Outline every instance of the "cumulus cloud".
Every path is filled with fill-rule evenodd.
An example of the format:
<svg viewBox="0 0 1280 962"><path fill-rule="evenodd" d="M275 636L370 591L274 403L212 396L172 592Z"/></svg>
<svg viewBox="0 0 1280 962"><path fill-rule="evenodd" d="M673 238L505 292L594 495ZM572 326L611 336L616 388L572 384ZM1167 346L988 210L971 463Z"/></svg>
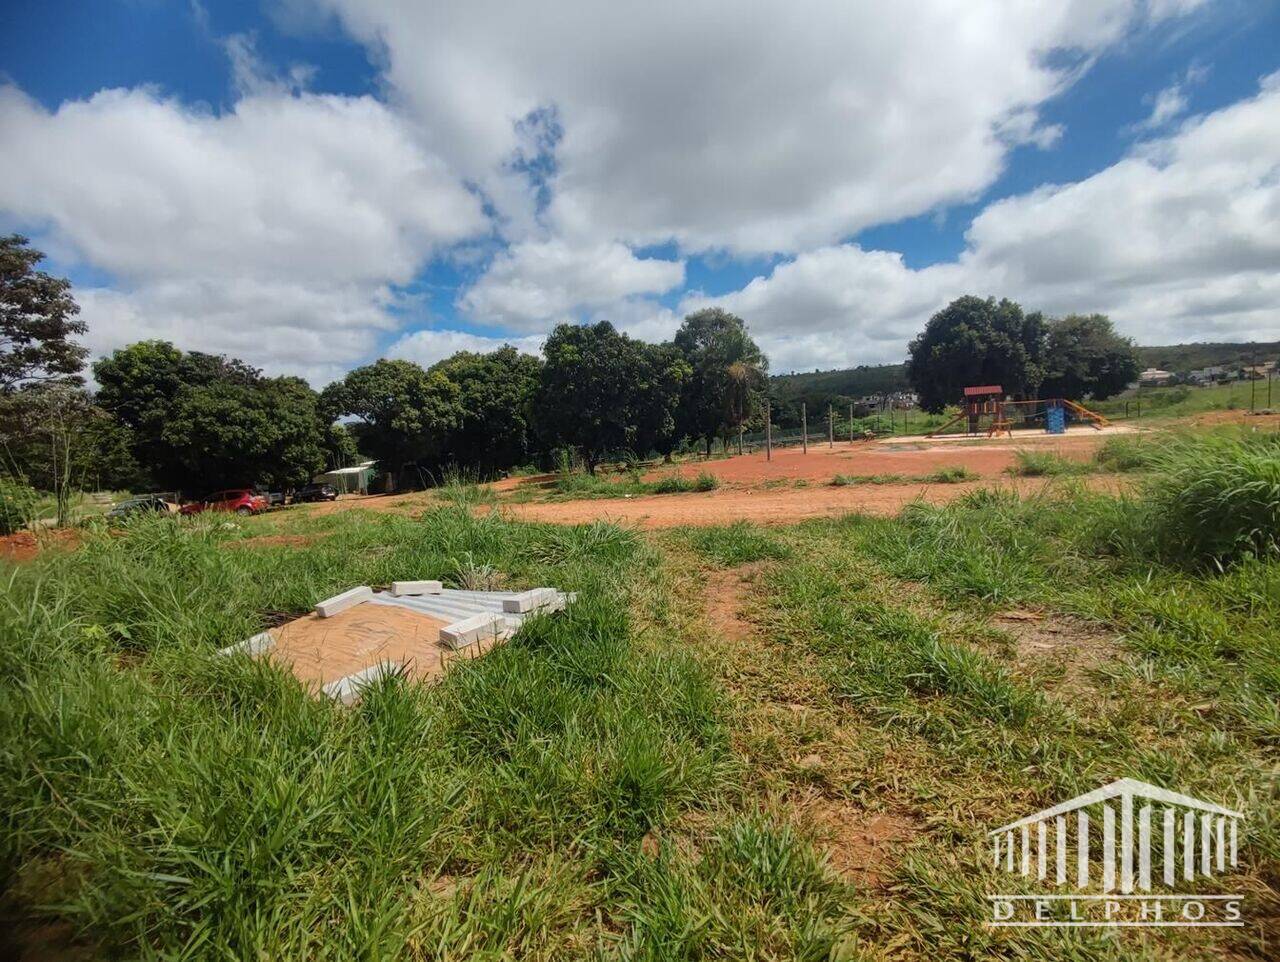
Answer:
<svg viewBox="0 0 1280 962"><path fill-rule="evenodd" d="M526 224L535 193L508 161L522 149L514 121L553 107L564 133L555 146L545 221L559 237L645 245L676 240L685 250L796 251L836 241L866 227L975 197L1000 174L1011 143L1051 144L1060 131L1038 126L1037 107L1078 74L1074 68L1139 20L1182 13L1188 3L1091 0L1042 5L1013 2L976 5L933 0L894 5L846 0L623 4L568 0L523 4L484 0L463 4L425 4L410 0L314 0L385 59L388 83L421 121L435 151L486 189L515 225Z"/></svg>
<svg viewBox="0 0 1280 962"><path fill-rule="evenodd" d="M485 322L523 330L546 328L547 324L573 319L584 311L597 310L638 295L663 293L684 284L684 262L636 257L628 247L618 242L574 246L559 239L518 243L499 254L481 279L460 298L460 305L474 317Z"/></svg>
<svg viewBox="0 0 1280 962"><path fill-rule="evenodd" d="M480 202L439 159L423 149L411 126L375 98L292 94L268 84L256 93L246 93L227 114L213 114L142 89L105 91L49 112L13 87L0 87L0 168L0 208L49 234L53 243L117 279L112 290L86 294L84 317L100 350L165 327L180 332L184 347L243 346L240 356L270 367L350 362L371 349L378 331L392 327L389 286L408 282L435 252L489 229Z"/></svg>
<svg viewBox="0 0 1280 962"><path fill-rule="evenodd" d="M682 310L717 303L747 318L780 369L900 361L907 341L937 308L959 294L1011 296L1030 308L1056 313L1098 311L1110 314L1123 332L1147 343L1280 336L1280 144L1280 73L1264 79L1256 96L1183 125L1175 135L1143 144L1115 165L1075 184L1046 187L990 205L976 218L966 235L968 248L957 261L911 271L897 255L843 244L804 253L723 298L687 297Z"/></svg>
<svg viewBox="0 0 1280 962"><path fill-rule="evenodd" d="M420 330L402 335L386 352L387 357L409 360L427 367L460 351L483 353L491 352L507 345L513 346L523 353L534 355L540 354L545 337L541 335L510 338L492 337L456 330Z"/></svg>

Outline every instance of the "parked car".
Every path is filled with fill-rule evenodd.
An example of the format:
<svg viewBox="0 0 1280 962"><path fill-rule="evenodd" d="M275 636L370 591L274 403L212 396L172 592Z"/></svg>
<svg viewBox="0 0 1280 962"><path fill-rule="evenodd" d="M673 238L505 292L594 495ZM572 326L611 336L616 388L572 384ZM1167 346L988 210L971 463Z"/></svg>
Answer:
<svg viewBox="0 0 1280 962"><path fill-rule="evenodd" d="M283 492L273 492L269 491L255 490L255 494L259 495L266 498L269 507L281 506L285 504L285 496Z"/></svg>
<svg viewBox="0 0 1280 962"><path fill-rule="evenodd" d="M233 512L240 515L254 514L266 509L268 505L267 498L248 489L231 489L214 493L200 501L195 501L183 506L180 512L184 515L193 515L209 511Z"/></svg>
<svg viewBox="0 0 1280 962"><path fill-rule="evenodd" d="M296 491L293 497L293 503L327 501L334 501L337 497L337 492L330 484L308 484Z"/></svg>
<svg viewBox="0 0 1280 962"><path fill-rule="evenodd" d="M131 498L113 505L106 514L108 520L118 520L135 515L149 513L158 513L167 514L176 513L179 509L177 505L158 496L151 495Z"/></svg>

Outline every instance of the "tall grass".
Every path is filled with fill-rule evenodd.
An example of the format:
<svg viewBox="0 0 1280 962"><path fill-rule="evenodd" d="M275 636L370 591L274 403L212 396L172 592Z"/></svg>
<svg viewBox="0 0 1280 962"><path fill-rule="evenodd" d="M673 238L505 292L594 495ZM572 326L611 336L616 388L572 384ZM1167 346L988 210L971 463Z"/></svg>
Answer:
<svg viewBox="0 0 1280 962"><path fill-rule="evenodd" d="M248 533L211 524L139 520L118 536L92 530L80 550L7 572L0 624L0 817L5 822L0 860L10 893L24 908L69 920L105 952L148 958L562 957L596 941L600 893L611 885L612 852L634 848L649 830L715 794L726 772L727 746L716 695L697 665L673 646L641 644L628 616L628 589L654 562L635 535L605 526L562 528L517 524L442 508L416 520L349 513L300 521L318 539L305 550L226 547ZM579 601L560 617L532 619L508 644L477 660L460 663L432 689L389 677L348 711L307 695L292 676L266 662L212 657L212 651L261 629L271 612L303 612L318 597L355 583L384 583L394 577L448 577L455 559L501 572L512 584L552 584L579 592ZM623 901L607 911L637 918L642 910Z"/></svg>
<svg viewBox="0 0 1280 962"><path fill-rule="evenodd" d="M1150 503L1154 537L1161 551L1168 557L1193 565L1229 566L1248 558L1280 558L1280 435L1266 434L1188 439L1171 442L1157 462L1158 473L1146 485L1145 494Z"/></svg>

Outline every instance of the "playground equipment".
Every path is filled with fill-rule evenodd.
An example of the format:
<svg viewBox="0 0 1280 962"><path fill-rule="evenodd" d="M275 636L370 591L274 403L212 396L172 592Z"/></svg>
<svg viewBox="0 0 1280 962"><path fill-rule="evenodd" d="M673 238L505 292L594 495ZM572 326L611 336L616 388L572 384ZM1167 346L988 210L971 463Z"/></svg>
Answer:
<svg viewBox="0 0 1280 962"><path fill-rule="evenodd" d="M1109 424L1106 418L1086 408L1077 402L1062 398L1022 400L1007 400L1000 384L965 387L962 408L958 415L927 436L934 437L949 433L951 428L963 424L965 436L977 436L984 433L988 437L1011 435L1015 428L1042 428L1050 434L1063 434L1070 420L1086 423L1098 430Z"/></svg>

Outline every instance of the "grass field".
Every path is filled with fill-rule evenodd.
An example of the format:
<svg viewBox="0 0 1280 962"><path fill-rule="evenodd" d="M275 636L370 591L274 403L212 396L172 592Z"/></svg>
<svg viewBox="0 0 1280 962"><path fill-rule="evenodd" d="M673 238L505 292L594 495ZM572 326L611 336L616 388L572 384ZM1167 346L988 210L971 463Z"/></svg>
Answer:
<svg viewBox="0 0 1280 962"><path fill-rule="evenodd" d="M1152 453L1118 438L1097 456L1139 478L1131 498L1104 497L1063 476L1032 497L981 489L946 507L915 505L896 518L846 517L765 528L745 523L643 534L609 525L542 526L471 511L491 496L460 482L420 515L291 512L243 521L144 519L117 532L92 528L81 545L8 569L0 617L0 802L7 948L26 957L548 959L1192 959L1273 957L1280 930L1280 449L1272 436L1183 439ZM1001 930L984 927L985 895L1004 884L989 866L987 830L1125 775L1243 809L1240 869L1210 884L1246 894L1242 929ZM458 581L480 571L510 587L551 584L580 594L567 616L533 621L502 649L459 665L431 689L389 678L349 710L307 697L289 674L249 659L215 659L212 652L351 584L382 584L407 575Z"/></svg>

